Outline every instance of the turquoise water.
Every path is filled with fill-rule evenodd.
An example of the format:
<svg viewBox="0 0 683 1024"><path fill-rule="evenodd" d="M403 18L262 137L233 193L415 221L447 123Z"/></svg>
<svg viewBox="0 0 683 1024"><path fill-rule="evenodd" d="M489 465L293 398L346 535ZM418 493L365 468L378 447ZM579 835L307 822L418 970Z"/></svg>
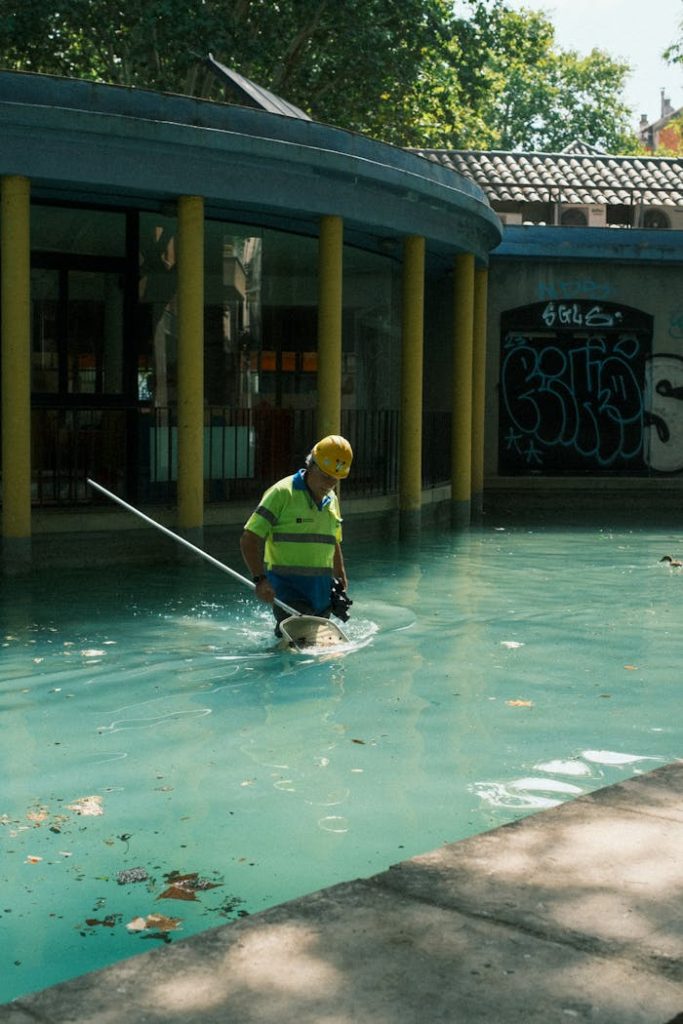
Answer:
<svg viewBox="0 0 683 1024"><path fill-rule="evenodd" d="M683 756L679 659L683 572L658 563L663 554L683 555L683 539L670 532L490 529L455 535L425 534L417 545L347 543L354 616L346 628L357 649L323 658L274 651L269 613L246 589L203 563L170 567L39 573L4 584L0 601L0 705L2 712L0 835L0 1002L336 882L377 872L407 857L484 830Z"/></svg>

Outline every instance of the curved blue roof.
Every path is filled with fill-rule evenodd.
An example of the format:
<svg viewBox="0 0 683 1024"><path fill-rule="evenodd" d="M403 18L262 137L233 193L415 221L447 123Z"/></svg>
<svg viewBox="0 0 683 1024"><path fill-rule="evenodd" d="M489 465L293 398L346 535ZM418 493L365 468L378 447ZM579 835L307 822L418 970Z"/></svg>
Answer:
<svg viewBox="0 0 683 1024"><path fill-rule="evenodd" d="M207 215L315 234L320 215L335 214L344 218L346 241L373 247L412 234L425 236L430 260L450 263L455 252L472 252L483 263L501 238L501 226L482 189L467 178L420 156L349 131L265 111L175 95L41 75L1 71L0 76L0 174L18 174L31 178L34 197L158 208L184 194L204 196Z"/></svg>

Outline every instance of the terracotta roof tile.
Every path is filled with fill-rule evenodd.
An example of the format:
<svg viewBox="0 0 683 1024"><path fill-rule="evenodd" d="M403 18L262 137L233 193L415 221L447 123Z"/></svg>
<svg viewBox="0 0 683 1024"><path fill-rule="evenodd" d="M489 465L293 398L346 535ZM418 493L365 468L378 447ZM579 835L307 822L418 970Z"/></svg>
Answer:
<svg viewBox="0 0 683 1024"><path fill-rule="evenodd" d="M613 156L603 153L579 140L560 154L514 153L496 151L412 150L422 156L441 164L475 181L486 193L490 201L498 201L592 203L612 205L629 205L643 202L655 205L683 206L683 158Z"/></svg>

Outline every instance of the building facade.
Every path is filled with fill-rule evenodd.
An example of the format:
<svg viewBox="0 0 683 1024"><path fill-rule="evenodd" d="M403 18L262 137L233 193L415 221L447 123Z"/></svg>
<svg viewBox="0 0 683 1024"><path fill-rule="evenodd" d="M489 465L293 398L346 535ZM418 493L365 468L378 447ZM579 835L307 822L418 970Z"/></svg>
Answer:
<svg viewBox="0 0 683 1024"><path fill-rule="evenodd" d="M454 512L466 520L483 487L483 370L474 354L483 352L488 255L501 239L500 223L481 189L465 177L408 152L293 115L40 75L0 72L2 307L2 533L4 564L30 563L33 536L53 529L60 513L78 510L73 530L87 529L99 500L86 483L90 477L134 503L171 507L174 525L186 532L201 532L207 512L254 500L265 484L297 467L317 436L343 430L357 453L347 495L392 500L407 520L420 514L424 488L450 484Z"/></svg>
<svg viewBox="0 0 683 1024"><path fill-rule="evenodd" d="M578 142L562 154L422 151L422 155L477 181L505 224L504 238L490 259L487 329L485 492L490 508L503 493L518 495L527 508L555 494L565 504L571 491L583 502L610 494L616 507L643 497L651 507L677 506L683 494L683 162L680 158L614 157Z"/></svg>

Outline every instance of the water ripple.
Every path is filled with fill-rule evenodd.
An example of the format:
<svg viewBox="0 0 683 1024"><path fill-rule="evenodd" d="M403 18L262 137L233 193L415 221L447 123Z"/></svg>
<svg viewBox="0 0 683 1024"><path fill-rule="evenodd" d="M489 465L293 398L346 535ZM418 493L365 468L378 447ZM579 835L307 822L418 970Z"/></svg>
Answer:
<svg viewBox="0 0 683 1024"><path fill-rule="evenodd" d="M96 728L99 733L112 733L132 729L144 729L153 728L165 722L190 717L205 717L212 714L212 708L202 708L185 711L174 711L154 716L116 720L107 725L101 725Z"/></svg>

